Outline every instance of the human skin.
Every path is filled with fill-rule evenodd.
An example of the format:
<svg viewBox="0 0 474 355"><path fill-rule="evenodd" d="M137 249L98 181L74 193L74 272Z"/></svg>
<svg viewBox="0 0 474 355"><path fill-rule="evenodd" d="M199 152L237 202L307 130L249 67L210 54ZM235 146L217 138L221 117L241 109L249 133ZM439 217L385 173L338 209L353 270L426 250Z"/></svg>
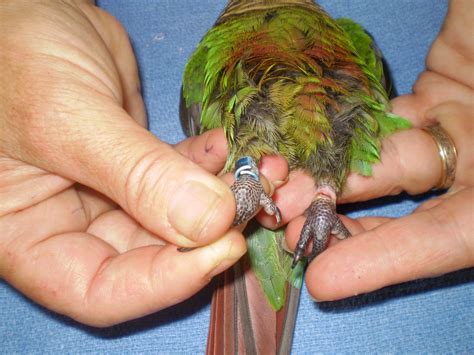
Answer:
<svg viewBox="0 0 474 355"><path fill-rule="evenodd" d="M240 231L230 228L235 212L235 203L228 185L230 177L224 177L226 183L214 175L222 169L227 153L225 139L220 130L211 131L199 137L190 138L174 147L160 141L145 129L146 115L140 91L137 67L126 32L113 17L86 1L1 1L0 6L0 72L2 79L0 94L0 276L27 296L46 307L90 325L107 326L152 313L188 298L208 283L214 275L231 266L247 249ZM269 158L262 164L262 170L276 185L287 177L287 164L280 158ZM201 247L187 253L179 253L176 246ZM265 181L267 190L273 188Z"/></svg>
<svg viewBox="0 0 474 355"><path fill-rule="evenodd" d="M26 295L49 308L91 325L106 326L154 312L189 297L206 284L212 276L227 268L246 251L240 232L229 229L235 206L227 186L213 176L221 169L227 153L222 131L216 130L173 147L160 142L143 128L146 121L134 58L124 31L114 19L99 9L88 7L87 2L43 6L38 12L29 4L24 10L25 2L0 3L0 23L2 35L1 46L0 72L8 86L0 86L0 193L0 275ZM375 168L375 179L358 181L358 176L350 176L345 201L362 200L406 190L415 193L428 190L436 184L440 172L436 148L430 137L419 131L398 133L384 144L384 165ZM335 245L319 257L308 269L308 286L315 297L324 298L320 291L326 289L330 299L345 297L330 275L352 277L351 270L334 274L319 264L340 246ZM295 173L288 183L277 191L276 198L287 221L292 220L287 235L301 222L304 205L290 205L289 198L301 199L307 192L298 184L305 179ZM189 180L197 181L219 195L219 206L199 198L193 202L184 196L177 199L179 187ZM260 170L276 185L286 178L287 168L278 157L269 157ZM417 169L421 162L409 162L413 151L403 151L405 147L415 149L428 158L423 169ZM176 252L175 245L204 246L186 254ZM183 203L178 218L167 212L176 201ZM353 232L361 231L363 225L345 219ZM314 293L317 277L326 277ZM204 217L194 215L195 211L205 211L209 208ZM65 16L69 19L67 24L54 20ZM273 219L260 218L265 224L273 224ZM357 293L357 284L345 294ZM419 146L413 147L413 137L418 139ZM209 220L205 227L200 224L200 219ZM340 255L331 256L342 265ZM396 170L385 161L398 164Z"/></svg>

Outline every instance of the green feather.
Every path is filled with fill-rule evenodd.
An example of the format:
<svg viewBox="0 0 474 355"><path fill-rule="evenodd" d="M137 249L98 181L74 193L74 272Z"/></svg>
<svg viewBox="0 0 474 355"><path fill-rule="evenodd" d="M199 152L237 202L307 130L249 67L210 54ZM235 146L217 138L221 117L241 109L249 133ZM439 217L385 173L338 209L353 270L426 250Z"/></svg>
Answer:
<svg viewBox="0 0 474 355"><path fill-rule="evenodd" d="M336 19L337 24L341 26L350 39L355 52L360 59L359 63L369 79L372 89L370 94L361 94L361 99L364 100L370 110L370 114L375 120L375 127L368 126L374 122L372 118L366 115L362 116L360 120L360 128L356 128L354 136L351 146L351 165L350 170L369 177L372 173L372 165L379 162L379 152L381 148L381 139L397 130L411 128L411 123L407 120L389 112L390 105L387 93L382 85L382 81L384 76L384 70L381 55L372 38L361 25L347 18Z"/></svg>
<svg viewBox="0 0 474 355"><path fill-rule="evenodd" d="M383 64L374 50L373 44L373 40L361 25L348 18L341 18L336 20L337 24L342 27L351 40L357 54L364 62L369 70L373 73L376 79L380 81L383 76Z"/></svg>
<svg viewBox="0 0 474 355"><path fill-rule="evenodd" d="M260 226L253 222L247 227L246 232L248 251L252 268L272 308L277 311L285 304L286 290L287 281L294 287L301 288L302 284L305 261L301 260L293 270L291 267L292 259L292 255L284 250L281 245L284 238L284 230L273 231Z"/></svg>
<svg viewBox="0 0 474 355"><path fill-rule="evenodd" d="M318 182L329 182L340 193L348 172L353 171L369 177L372 173L372 165L379 162L383 137L397 130L411 127L408 121L389 112L390 104L383 83L383 65L373 40L360 25L348 19L332 20L324 11L306 1L294 1L297 5L281 5L274 1L258 5L251 11L224 14L202 40L186 66L183 83L183 95L187 107L198 106L201 110L201 131L223 126L230 151L223 171L233 171L236 160L247 154L258 161L264 155L279 153L288 159L290 169L303 168ZM261 227L254 227L247 239L252 266L273 308L279 309L284 301L285 283L302 286L301 266L290 272L291 257L284 252L280 244L283 233L271 231ZM246 1L244 6L252 6L250 1Z"/></svg>

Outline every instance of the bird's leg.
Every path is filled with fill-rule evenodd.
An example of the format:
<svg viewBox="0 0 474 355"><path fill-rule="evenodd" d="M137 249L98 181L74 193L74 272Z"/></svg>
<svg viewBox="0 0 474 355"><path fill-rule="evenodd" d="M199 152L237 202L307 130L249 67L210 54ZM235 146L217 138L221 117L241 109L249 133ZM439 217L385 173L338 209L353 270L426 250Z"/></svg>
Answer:
<svg viewBox="0 0 474 355"><path fill-rule="evenodd" d="M311 239L313 243L312 251L308 261L311 261L325 249L330 235L333 234L339 239L345 239L351 235L338 216L336 212L336 194L334 189L326 184L318 187L314 200L305 212L306 220L300 235L300 238L295 249L293 260L293 268L304 254L306 246Z"/></svg>
<svg viewBox="0 0 474 355"><path fill-rule="evenodd" d="M266 213L271 215L275 215L278 225L281 220L281 215L279 210L269 195L266 194L260 181L258 168L254 160L249 157L243 157L236 162L235 181L231 187L236 201L236 215L233 224L235 226L246 222L253 217L259 207L263 207Z"/></svg>

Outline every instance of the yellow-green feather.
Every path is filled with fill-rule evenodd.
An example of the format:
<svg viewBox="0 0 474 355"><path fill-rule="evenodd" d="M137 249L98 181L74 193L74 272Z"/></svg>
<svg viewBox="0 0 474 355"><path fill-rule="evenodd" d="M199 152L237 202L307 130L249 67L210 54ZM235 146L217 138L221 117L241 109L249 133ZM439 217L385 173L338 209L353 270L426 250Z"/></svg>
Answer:
<svg viewBox="0 0 474 355"><path fill-rule="evenodd" d="M237 159L247 154L258 160L265 155L278 152L287 158L291 168L304 167L316 180L329 179L340 190L350 169L364 175L371 175L373 163L378 163L382 137L398 129L410 127L406 120L389 113L389 100L382 84L383 68L373 46L372 40L358 24L346 19L335 21L309 1L290 0L295 6L278 5L279 1L233 1L214 27L204 37L186 66L183 83L183 94L187 107L198 104L201 109L201 131L223 126L230 148L225 170L231 172ZM280 247L281 234L259 227L250 232L248 243L252 265L271 304L277 310L282 304L285 281L301 283L302 275L288 275L291 258ZM336 130L339 125L349 132L339 134ZM349 78L354 75L354 84Z"/></svg>

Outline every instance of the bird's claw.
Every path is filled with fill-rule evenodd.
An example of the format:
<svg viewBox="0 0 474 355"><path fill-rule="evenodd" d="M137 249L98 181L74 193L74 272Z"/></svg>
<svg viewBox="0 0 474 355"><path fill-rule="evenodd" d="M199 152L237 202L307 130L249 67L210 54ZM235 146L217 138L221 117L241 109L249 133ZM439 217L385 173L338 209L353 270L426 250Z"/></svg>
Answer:
<svg viewBox="0 0 474 355"><path fill-rule="evenodd" d="M306 219L294 252L292 267L294 267L303 256L308 242L312 239L313 245L309 260L310 262L325 249L330 235L333 234L340 239L345 239L351 235L338 216L336 212L336 205L333 199L325 195L321 194L314 200L305 212Z"/></svg>
<svg viewBox="0 0 474 355"><path fill-rule="evenodd" d="M235 181L231 188L236 201L236 213L233 224L235 226L239 225L248 221L254 216L260 206L264 208L265 212L271 215L275 215L278 225L281 221L281 214L278 208L269 195L266 194L260 180L257 166L251 157L244 157L239 159L236 165Z"/></svg>
<svg viewBox="0 0 474 355"><path fill-rule="evenodd" d="M262 206L265 212L270 215L274 215L276 220L278 226L281 222L281 213L279 209L271 198L271 197L266 194L267 193L263 192L260 199L260 206Z"/></svg>

